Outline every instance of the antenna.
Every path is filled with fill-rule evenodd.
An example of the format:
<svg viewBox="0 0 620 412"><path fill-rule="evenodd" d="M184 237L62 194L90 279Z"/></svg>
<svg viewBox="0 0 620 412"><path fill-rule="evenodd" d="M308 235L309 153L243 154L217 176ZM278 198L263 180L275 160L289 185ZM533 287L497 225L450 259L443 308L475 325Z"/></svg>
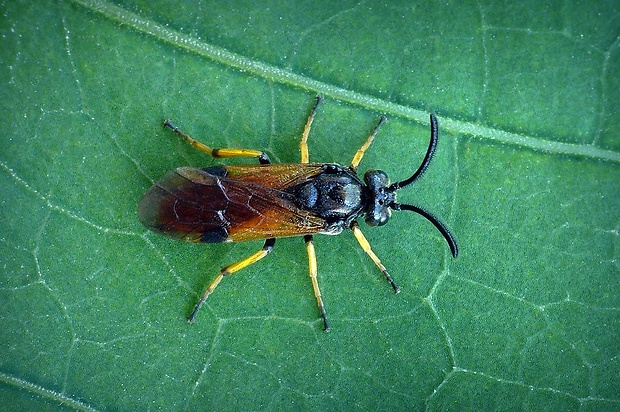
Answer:
<svg viewBox="0 0 620 412"><path fill-rule="evenodd" d="M437 119L434 114L431 113L430 116L431 136L430 143L428 148L424 159L416 172L409 178L403 181L394 183L389 187L389 191L395 191L410 184L419 178L425 171L428 167L436 149L439 135L438 123Z"/></svg>
<svg viewBox="0 0 620 412"><path fill-rule="evenodd" d="M458 247L456 241L454 237L443 223L441 222L434 216L432 214L421 208L416 206L405 204L393 203L389 205L392 209L397 210L407 210L412 211L421 215L433 224L439 231L443 236L447 242L454 258L456 258L458 254Z"/></svg>

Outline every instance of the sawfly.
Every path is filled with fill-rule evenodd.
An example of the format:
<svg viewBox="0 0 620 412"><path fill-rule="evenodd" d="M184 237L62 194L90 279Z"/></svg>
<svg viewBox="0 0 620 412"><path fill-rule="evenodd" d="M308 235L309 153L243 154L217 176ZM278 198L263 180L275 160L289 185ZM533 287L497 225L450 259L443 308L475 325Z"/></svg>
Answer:
<svg viewBox="0 0 620 412"><path fill-rule="evenodd" d="M396 202L396 192L417 180L428 167L437 147L439 134L437 117L430 115L430 142L423 161L413 175L402 181L391 183L386 173L380 170L369 169L361 179L357 174L359 164L386 118L382 116L365 142L355 154L349 166L332 163L310 163L307 141L314 118L323 99L319 95L305 125L300 144L301 162L291 164L271 164L267 154L259 150L227 148L213 149L185 134L168 119L163 124L194 147L216 158L247 157L257 158L259 164L249 165L214 166L205 168L180 167L166 174L149 189L139 202L138 215L141 222L152 231L181 241L213 243L246 241L264 239L263 247L251 255L223 268L205 290L188 318L189 322L193 322L201 306L224 278L262 259L272 251L277 237L303 236L309 260L309 273L325 331L330 329L317 278L317 266L313 234L336 235L349 228L362 248L378 268L397 294L400 290L360 230L357 220L361 216L369 226L381 226L387 223L393 210L408 210L423 216L435 226L446 240L452 254L456 259L458 252L456 240L444 224L423 208Z"/></svg>

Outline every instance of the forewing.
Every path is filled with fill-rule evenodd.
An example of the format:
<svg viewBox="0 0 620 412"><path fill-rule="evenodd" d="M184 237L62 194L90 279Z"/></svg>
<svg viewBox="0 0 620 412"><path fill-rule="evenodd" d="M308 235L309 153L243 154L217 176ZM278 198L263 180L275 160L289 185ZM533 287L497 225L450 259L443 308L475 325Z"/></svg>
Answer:
<svg viewBox="0 0 620 412"><path fill-rule="evenodd" d="M291 172L292 167L276 167L272 169L270 164L259 168L252 166L242 166L228 167L222 166L200 169L186 167L178 168L170 172L160 180L144 195L139 205L139 217L143 224L154 231L179 240L198 242L213 242L236 241L300 235L314 233L324 228L325 222L320 218L311 215L295 206L293 195L282 190L288 183L302 178L300 173Z"/></svg>
<svg viewBox="0 0 620 412"><path fill-rule="evenodd" d="M231 179L239 180L256 183L263 186L285 191L289 188L312 178L323 172L324 164L258 164L256 165L240 165L226 166L226 176Z"/></svg>

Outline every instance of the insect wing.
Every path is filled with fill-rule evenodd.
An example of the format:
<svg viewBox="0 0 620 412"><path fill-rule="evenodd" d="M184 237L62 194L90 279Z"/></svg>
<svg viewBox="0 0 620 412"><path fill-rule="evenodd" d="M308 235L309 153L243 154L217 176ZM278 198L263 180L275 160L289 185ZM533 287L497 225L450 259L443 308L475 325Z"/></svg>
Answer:
<svg viewBox="0 0 620 412"><path fill-rule="evenodd" d="M260 164L258 165L240 165L226 166L226 176L231 179L239 180L256 183L271 188L283 191L287 191L288 189L313 178L322 172L324 168L324 164Z"/></svg>
<svg viewBox="0 0 620 412"><path fill-rule="evenodd" d="M183 167L171 171L155 184L140 201L138 213L143 224L154 231L179 240L212 243L281 237L315 233L324 228L324 220L298 208L294 201L294 195L285 191L297 182L304 180L321 171L319 166L284 164L280 165L235 166L219 166L203 169Z"/></svg>

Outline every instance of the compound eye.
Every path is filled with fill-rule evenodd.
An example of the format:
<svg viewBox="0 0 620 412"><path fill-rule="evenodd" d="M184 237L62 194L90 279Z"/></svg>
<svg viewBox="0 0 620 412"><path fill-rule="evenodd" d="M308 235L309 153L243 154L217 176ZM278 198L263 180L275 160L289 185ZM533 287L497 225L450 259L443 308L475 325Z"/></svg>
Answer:
<svg viewBox="0 0 620 412"><path fill-rule="evenodd" d="M370 226L381 226L387 223L391 215L391 208L381 205L375 204L372 210L367 213L365 219L366 224Z"/></svg>
<svg viewBox="0 0 620 412"><path fill-rule="evenodd" d="M390 181L387 175L384 171L380 170L373 170L371 169L366 172L364 176L364 180L367 185L373 190L377 190L389 186Z"/></svg>

